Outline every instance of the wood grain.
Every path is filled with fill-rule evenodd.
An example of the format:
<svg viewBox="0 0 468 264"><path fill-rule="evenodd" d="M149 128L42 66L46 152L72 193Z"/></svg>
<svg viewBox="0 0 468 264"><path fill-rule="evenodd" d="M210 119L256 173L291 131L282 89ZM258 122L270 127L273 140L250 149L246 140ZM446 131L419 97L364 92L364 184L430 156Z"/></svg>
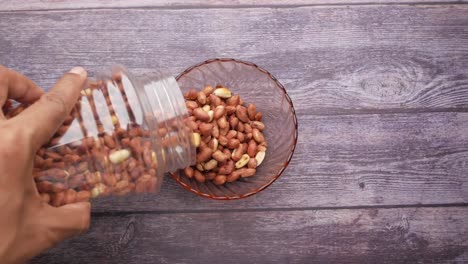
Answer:
<svg viewBox="0 0 468 264"><path fill-rule="evenodd" d="M300 128L297 149L290 165L280 179L267 189L253 197L237 201L223 202L199 198L176 184L170 179L165 180L161 194L129 198L114 198L97 200L93 209L99 211L166 211L260 208L285 208L359 206L376 206L387 205L468 203L468 162L468 113L414 113L410 114L394 114L319 116L308 115L299 117Z"/></svg>
<svg viewBox="0 0 468 264"><path fill-rule="evenodd" d="M285 174L265 192L244 201L224 203L197 198L169 181L161 195L101 201L95 204L96 211L213 209L311 207L375 205L466 203L468 199L466 169L467 133L468 61L467 6L394 6L388 7L368 6L270 9L146 10L104 10L1 13L0 21L0 61L28 75L44 87L50 87L63 71L76 65L85 65L92 73L109 63L121 63L139 73L147 73L152 69L167 68L176 75L189 65L211 57L235 57L255 62L267 69L284 82L293 99L299 117L300 137L296 154ZM327 114L340 115L332 118Z"/></svg>
<svg viewBox="0 0 468 264"><path fill-rule="evenodd" d="M139 9L39 12L24 12L2 13L0 19L0 62L24 73L47 89L63 72L76 65L84 65L92 74L109 64L120 63L139 73L146 73L156 69L167 69L175 75L191 65L212 57L231 57L252 61L270 71L285 84L293 99L299 114L347 114L351 112L369 112L380 110L400 112L417 110L440 111L459 109L468 109L468 33L465 28L468 23L468 6L376 6L272 8L253 8L175 10Z"/></svg>
<svg viewBox="0 0 468 264"><path fill-rule="evenodd" d="M91 230L81 237L69 241L35 259L32 263L81 263L226 263L393 263L464 263L468 261L468 207L454 207L452 208L421 208L338 210L262 212L250 212L179 214L136 214L120 216L102 216L93 218Z"/></svg>
<svg viewBox="0 0 468 264"><path fill-rule="evenodd" d="M93 1L89 0L81 1L55 0L0 0L0 11L27 10L45 10L68 9L101 8L153 8L157 7L172 8L180 8L235 7L273 6L278 7L284 6L288 7L296 5L338 5L361 4L427 4L429 1L419 0L414 0L410 1L404 0L317 0L290 0L286 1L276 0L238 0L234 1L228 0L135 0L131 1L117 0L101 0ZM439 0L435 1L431 1L430 4L439 3L464 3L468 1L464 0L460 0L456 1L450 0Z"/></svg>

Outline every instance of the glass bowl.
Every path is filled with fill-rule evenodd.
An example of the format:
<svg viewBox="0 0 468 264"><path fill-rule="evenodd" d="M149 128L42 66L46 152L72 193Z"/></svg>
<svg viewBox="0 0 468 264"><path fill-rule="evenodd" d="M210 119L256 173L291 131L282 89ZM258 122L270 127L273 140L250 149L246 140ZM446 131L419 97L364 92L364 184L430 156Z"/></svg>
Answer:
<svg viewBox="0 0 468 264"><path fill-rule="evenodd" d="M231 59L211 59L189 68L176 78L183 93L193 88L199 91L206 85L222 85L228 88L235 94L239 94L246 104L251 103L255 104L258 111L264 112L262 121L265 125L264 135L268 145L264 162L258 167L255 176L245 178L219 186L214 184L210 181L201 184L194 179L188 179L181 170L169 174L186 189L201 196L219 200L228 200L244 198L255 194L269 186L280 176L291 160L296 144L298 136L298 126L294 108L291 100L282 84L267 71L252 63Z"/></svg>

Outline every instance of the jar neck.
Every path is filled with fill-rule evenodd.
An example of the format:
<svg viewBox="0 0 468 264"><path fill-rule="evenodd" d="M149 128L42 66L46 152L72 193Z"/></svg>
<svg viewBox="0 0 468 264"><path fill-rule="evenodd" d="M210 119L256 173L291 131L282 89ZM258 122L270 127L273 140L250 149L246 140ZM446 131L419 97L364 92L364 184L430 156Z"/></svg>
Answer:
<svg viewBox="0 0 468 264"><path fill-rule="evenodd" d="M147 75L136 77L130 76L130 78L124 75L122 79L123 87L132 86L134 92L141 109L141 116L144 125L148 126L148 130L152 131L153 149L156 154L158 165L158 170L164 172L174 171L178 169L184 168L195 163L196 157L195 149L190 142L190 137L191 131L185 124L184 119L189 117L181 90L175 78L168 75L155 74L151 76Z"/></svg>

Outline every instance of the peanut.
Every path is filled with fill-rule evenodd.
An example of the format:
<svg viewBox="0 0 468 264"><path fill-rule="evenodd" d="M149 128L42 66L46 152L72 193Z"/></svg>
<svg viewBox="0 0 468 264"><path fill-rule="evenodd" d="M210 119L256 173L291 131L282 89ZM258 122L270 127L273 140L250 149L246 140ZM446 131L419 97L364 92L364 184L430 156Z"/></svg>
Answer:
<svg viewBox="0 0 468 264"><path fill-rule="evenodd" d="M195 147L199 147L200 145L201 139L201 135L198 133L192 133L191 136L191 144Z"/></svg>
<svg viewBox="0 0 468 264"><path fill-rule="evenodd" d="M235 168L238 169L239 169L245 166L249 162L250 158L248 154L243 154L239 160L235 163Z"/></svg>
<svg viewBox="0 0 468 264"><path fill-rule="evenodd" d="M209 160L208 162L206 162L204 166L203 166L205 170L213 170L216 166L217 168L218 162L218 161L214 159Z"/></svg>
<svg viewBox="0 0 468 264"><path fill-rule="evenodd" d="M204 105L202 108L203 111L207 112L211 110L211 109L210 105Z"/></svg>
<svg viewBox="0 0 468 264"><path fill-rule="evenodd" d="M257 151L257 145L254 140L251 140L248 145L247 152L250 157L254 157L256 155Z"/></svg>
<svg viewBox="0 0 468 264"><path fill-rule="evenodd" d="M194 174L194 172L193 168L189 167L186 167L184 170L185 175L189 178L192 178Z"/></svg>
<svg viewBox="0 0 468 264"><path fill-rule="evenodd" d="M239 120L245 123L249 122L249 118L247 113L247 109L243 106L239 105L237 105L236 110L236 115Z"/></svg>
<svg viewBox="0 0 468 264"><path fill-rule="evenodd" d="M240 143L240 141L238 139L232 138L230 139L229 140L227 146L227 147L231 149L235 149L235 148L239 147Z"/></svg>
<svg viewBox="0 0 468 264"><path fill-rule="evenodd" d="M253 121L251 125L252 128L255 128L261 131L263 131L265 127L264 123L263 123L259 121Z"/></svg>
<svg viewBox="0 0 468 264"><path fill-rule="evenodd" d="M122 162L129 158L131 154L129 150L125 149L121 149L114 152L109 155L109 159L113 164L117 164Z"/></svg>
<svg viewBox="0 0 468 264"><path fill-rule="evenodd" d="M247 165L248 168L254 168L254 170L257 166L257 162L255 158L250 158Z"/></svg>
<svg viewBox="0 0 468 264"><path fill-rule="evenodd" d="M200 162L204 162L210 159L213 152L209 147L201 147L199 153L197 155L197 161Z"/></svg>
<svg viewBox="0 0 468 264"><path fill-rule="evenodd" d="M226 109L226 113L229 115L231 115L236 112L236 107L232 105L228 105L224 108Z"/></svg>
<svg viewBox="0 0 468 264"><path fill-rule="evenodd" d="M213 124L209 123L203 123L199 125L199 128L201 135L206 136L212 135L211 134L211 132L213 128Z"/></svg>
<svg viewBox="0 0 468 264"><path fill-rule="evenodd" d="M202 89L203 94L204 92L206 96L209 96L212 92L213 94L214 88L211 86L208 85L206 86Z"/></svg>
<svg viewBox="0 0 468 264"><path fill-rule="evenodd" d="M257 121L261 121L263 116L262 112L257 112L257 114L256 114L254 119Z"/></svg>
<svg viewBox="0 0 468 264"><path fill-rule="evenodd" d="M223 116L225 115L225 107L221 105L220 105L216 107L214 111L214 116L213 116L215 120L217 120Z"/></svg>
<svg viewBox="0 0 468 264"><path fill-rule="evenodd" d="M203 105L206 104L207 98L205 93L203 92L199 92L197 97L197 101L201 104Z"/></svg>
<svg viewBox="0 0 468 264"><path fill-rule="evenodd" d="M254 175L256 171L256 169L252 168L244 168L241 172L241 177L243 178L250 177Z"/></svg>
<svg viewBox="0 0 468 264"><path fill-rule="evenodd" d="M193 110L193 115L199 120L203 122L208 122L210 118L207 112L200 108L197 108Z"/></svg>
<svg viewBox="0 0 468 264"><path fill-rule="evenodd" d="M197 102L189 100L187 100L186 103L186 107L193 110L194 109L198 107L198 106Z"/></svg>
<svg viewBox="0 0 468 264"><path fill-rule="evenodd" d="M253 138L256 142L260 144L261 143L265 141L263 134L256 128L252 131Z"/></svg>
<svg viewBox="0 0 468 264"><path fill-rule="evenodd" d="M214 111L213 110L209 110L208 113L209 117L209 121L207 122L209 122L213 121L214 115Z"/></svg>
<svg viewBox="0 0 468 264"><path fill-rule="evenodd" d="M226 88L222 87L224 88L218 88L214 90L213 94L221 98L230 98L231 96L232 95L230 90Z"/></svg>
<svg viewBox="0 0 468 264"><path fill-rule="evenodd" d="M255 119L256 111L256 106L252 104L249 104L247 108L247 110L248 116L250 120L254 120Z"/></svg>
<svg viewBox="0 0 468 264"><path fill-rule="evenodd" d="M216 185L222 185L226 182L227 178L225 175L219 175L215 177L213 181Z"/></svg>
<svg viewBox="0 0 468 264"><path fill-rule="evenodd" d="M225 116L222 117L217 120L217 125L218 123L219 128L223 129L228 128L229 124L227 121Z"/></svg>
<svg viewBox="0 0 468 264"><path fill-rule="evenodd" d="M189 100L193 100L197 99L198 95L198 94L195 89L192 89L190 90L184 95L185 99Z"/></svg>
<svg viewBox="0 0 468 264"><path fill-rule="evenodd" d="M265 157L266 152L264 151L260 151L256 154L255 158L257 167L258 166L260 166L263 161Z"/></svg>
<svg viewBox="0 0 468 264"><path fill-rule="evenodd" d="M194 176L195 180L201 183L205 182L205 180L206 180L204 176L200 171L196 170L195 169Z"/></svg>
<svg viewBox="0 0 468 264"><path fill-rule="evenodd" d="M227 182L233 182L239 179L241 175L241 172L239 170L235 170L237 171L234 171L230 174L229 175L227 178Z"/></svg>
<svg viewBox="0 0 468 264"><path fill-rule="evenodd" d="M226 162L227 158L225 154L221 151L218 150L216 151L212 154L212 157L220 163L222 163Z"/></svg>

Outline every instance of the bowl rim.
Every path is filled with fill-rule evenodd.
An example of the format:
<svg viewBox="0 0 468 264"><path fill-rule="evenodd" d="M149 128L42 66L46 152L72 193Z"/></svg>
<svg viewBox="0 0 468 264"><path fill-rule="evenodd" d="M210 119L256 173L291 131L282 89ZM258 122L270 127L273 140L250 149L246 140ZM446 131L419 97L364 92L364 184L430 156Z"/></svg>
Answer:
<svg viewBox="0 0 468 264"><path fill-rule="evenodd" d="M289 95L284 87L271 73L255 64L251 62L230 58L212 58L191 66L178 75L176 78L177 82L183 76L193 70L203 65L208 64L215 62L233 62L242 64L253 67L265 74L269 76L282 91L284 93L285 97L291 108L293 119L295 131L294 136L293 146L291 152L284 165L276 174L272 179L262 186L254 191L234 197L218 196L209 195L205 193L200 192L192 188L188 185L178 179L177 175L173 172L169 172L171 178L177 182L185 189L202 197L209 198L215 200L237 200L249 197L260 192L268 187L280 177L284 171L288 166L294 154L296 147L298 139L298 125L295 108Z"/></svg>

